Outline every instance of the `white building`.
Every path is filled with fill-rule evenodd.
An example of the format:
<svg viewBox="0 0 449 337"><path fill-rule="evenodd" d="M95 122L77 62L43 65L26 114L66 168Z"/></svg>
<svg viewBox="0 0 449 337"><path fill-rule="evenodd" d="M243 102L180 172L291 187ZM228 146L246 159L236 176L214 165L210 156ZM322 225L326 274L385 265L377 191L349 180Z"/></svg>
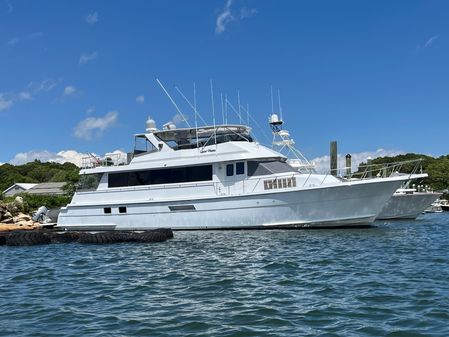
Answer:
<svg viewBox="0 0 449 337"><path fill-rule="evenodd" d="M6 197L10 197L18 194L23 193L36 186L38 184L32 183L15 183L4 191L1 193Z"/></svg>

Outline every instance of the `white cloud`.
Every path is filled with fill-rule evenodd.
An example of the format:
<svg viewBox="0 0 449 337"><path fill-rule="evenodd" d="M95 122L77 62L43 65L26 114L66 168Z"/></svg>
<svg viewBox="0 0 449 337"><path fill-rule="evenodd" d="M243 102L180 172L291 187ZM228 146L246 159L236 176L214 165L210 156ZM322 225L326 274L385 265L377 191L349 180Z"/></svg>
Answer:
<svg viewBox="0 0 449 337"><path fill-rule="evenodd" d="M44 91L49 91L53 89L56 85L58 81L51 79L47 79L37 83L32 82L27 86L26 90L18 92L0 92L0 111L9 109L17 102L33 99L34 96Z"/></svg>
<svg viewBox="0 0 449 337"><path fill-rule="evenodd" d="M20 42L20 38L18 37L13 37L12 39L8 41L8 44L9 46L13 46L19 43Z"/></svg>
<svg viewBox="0 0 449 337"><path fill-rule="evenodd" d="M0 93L0 111L6 110L10 108L13 104L14 103L12 99L6 97L6 94L2 93Z"/></svg>
<svg viewBox="0 0 449 337"><path fill-rule="evenodd" d="M118 113L114 111L108 113L103 117L89 117L81 121L75 126L74 131L74 136L81 139L88 140L92 139L93 137L97 137L101 136L104 131L115 124L118 118Z"/></svg>
<svg viewBox="0 0 449 337"><path fill-rule="evenodd" d="M76 94L77 92L77 91L76 87L72 86L69 85L64 88L64 96L72 96Z"/></svg>
<svg viewBox="0 0 449 337"><path fill-rule="evenodd" d="M438 39L438 36L436 35L427 39L424 45L417 45L416 49L421 50L419 49L424 49L429 48L433 45L436 39Z"/></svg>
<svg viewBox="0 0 449 337"><path fill-rule="evenodd" d="M233 1L234 0L227 0L224 8L221 12L217 17L216 22L216 27L215 32L218 34L223 33L225 30L227 25L231 22L235 20L235 18L232 14L231 12L231 8Z"/></svg>
<svg viewBox="0 0 449 337"><path fill-rule="evenodd" d="M33 92L31 93L35 95L41 92L47 92L53 90L56 86L58 81L54 79L45 79L45 80L35 83L36 82L31 82L28 86L28 88Z"/></svg>
<svg viewBox="0 0 449 337"><path fill-rule="evenodd" d="M405 153L404 151L394 150L379 149L375 151L370 151L355 153L351 153L352 159L352 170L353 172L357 170L359 165L363 162L367 163L366 162L369 157L373 159L380 157L401 155ZM324 156L315 158L310 161L315 165L316 171L322 173L326 173L330 171L330 156L326 155ZM338 162L338 166L341 171L345 168L346 161L345 156L347 154L338 154L337 158Z"/></svg>
<svg viewBox="0 0 449 337"><path fill-rule="evenodd" d="M19 100L28 100L32 99L32 96L30 92L23 91L23 92L18 93L18 96Z"/></svg>
<svg viewBox="0 0 449 337"><path fill-rule="evenodd" d="M223 33L226 29L228 24L232 22L246 19L255 16L257 13L257 9L253 8L248 8L244 7L240 8L240 14L233 14L232 6L233 4L233 0L226 0L225 7L221 10L216 19L215 34L219 34Z"/></svg>
<svg viewBox="0 0 449 337"><path fill-rule="evenodd" d="M139 95L141 96L136 97L136 102L142 104L144 103L145 99L143 95Z"/></svg>
<svg viewBox="0 0 449 337"><path fill-rule="evenodd" d="M25 164L25 163L34 161L35 160L39 160L44 162L49 161L54 158L54 154L48 151L29 151L27 152L21 152L16 154L14 158L10 161L10 164L17 165Z"/></svg>
<svg viewBox="0 0 449 337"><path fill-rule="evenodd" d="M249 8L243 7L240 12L240 18L243 19L252 17L257 14L257 9L253 8Z"/></svg>
<svg viewBox="0 0 449 337"><path fill-rule="evenodd" d="M438 37L439 36L433 36L429 38L424 45L423 49L424 47L424 49L430 47L431 47L434 42Z"/></svg>
<svg viewBox="0 0 449 337"><path fill-rule="evenodd" d="M95 112L96 110L94 106L90 106L86 111L86 114L90 115L91 114Z"/></svg>
<svg viewBox="0 0 449 337"><path fill-rule="evenodd" d="M98 55L96 51L93 52L89 54L87 53L82 53L79 60L79 64L84 64L93 60L97 58Z"/></svg>
<svg viewBox="0 0 449 337"><path fill-rule="evenodd" d="M39 32L34 32L24 37L20 37L16 36L9 40L7 44L10 46L14 46L23 41L29 40L37 38L42 37L44 36L43 32L37 31Z"/></svg>
<svg viewBox="0 0 449 337"><path fill-rule="evenodd" d="M63 150L56 153L45 150L37 151L33 151L23 152L16 154L12 160L8 163L15 165L22 165L35 160L38 160L42 162L56 162L62 164L68 162L72 163L80 167L82 164L83 158L89 157L89 154L76 151L77 150ZM126 153L120 150L116 150L111 152L106 153L105 156L113 157L113 161L119 157L124 163L126 159ZM97 156L96 153L92 155Z"/></svg>
<svg viewBox="0 0 449 337"><path fill-rule="evenodd" d="M89 24L93 25L97 23L99 19L99 17L98 12L94 11L96 12L92 12L85 16L85 21Z"/></svg>

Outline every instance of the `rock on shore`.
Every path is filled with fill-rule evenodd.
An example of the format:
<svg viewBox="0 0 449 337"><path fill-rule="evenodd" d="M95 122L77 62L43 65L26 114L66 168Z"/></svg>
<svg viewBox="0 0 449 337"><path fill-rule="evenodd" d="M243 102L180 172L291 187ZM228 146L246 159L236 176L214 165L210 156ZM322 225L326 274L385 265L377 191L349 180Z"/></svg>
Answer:
<svg viewBox="0 0 449 337"><path fill-rule="evenodd" d="M0 231L9 231L21 229L22 230L31 230L38 229L43 226L38 222L33 221L31 217L23 212L23 200L21 197L17 197L14 202L6 203L0 203Z"/></svg>

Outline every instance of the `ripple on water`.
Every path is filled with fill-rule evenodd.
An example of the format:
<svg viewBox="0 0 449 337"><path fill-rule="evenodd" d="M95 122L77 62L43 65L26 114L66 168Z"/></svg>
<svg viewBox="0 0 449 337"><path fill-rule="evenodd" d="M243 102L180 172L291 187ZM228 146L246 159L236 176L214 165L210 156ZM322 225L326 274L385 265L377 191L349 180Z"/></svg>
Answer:
<svg viewBox="0 0 449 337"><path fill-rule="evenodd" d="M176 232L174 241L152 245L138 244L96 245L67 244L31 247L0 247L1 278L0 297L0 336L81 336L196 336L200 335L223 336L439 336L449 335L449 291L447 281L449 277L449 217L448 213L439 215L425 215L416 222L403 221L382 223L371 229L325 230Z"/></svg>

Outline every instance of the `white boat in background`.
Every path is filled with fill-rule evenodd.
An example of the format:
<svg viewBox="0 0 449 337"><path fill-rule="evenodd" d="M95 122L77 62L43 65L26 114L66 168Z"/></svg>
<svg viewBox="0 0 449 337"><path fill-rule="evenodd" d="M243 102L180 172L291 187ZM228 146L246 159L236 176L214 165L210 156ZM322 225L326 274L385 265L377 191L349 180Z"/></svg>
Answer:
<svg viewBox="0 0 449 337"><path fill-rule="evenodd" d="M440 207L441 207L443 211L449 211L449 201L444 199L442 199L439 201Z"/></svg>
<svg viewBox="0 0 449 337"><path fill-rule="evenodd" d="M410 182L409 180L403 187L398 189L391 197L384 206L377 219L415 219L438 198L442 195L438 193L427 191L421 191L407 188ZM314 164L308 161L306 157L295 147L295 143L288 131L282 128L283 120L279 118L277 114L272 114L269 119L269 124L272 130L273 136L272 147L290 158L286 161L299 171L304 173L311 172L315 172ZM367 165L361 168L363 171L348 175L348 168L343 168L344 174L340 179L352 181L374 175L386 177L389 174L397 174L395 168L382 165ZM399 167L405 164L415 164L413 171L417 173L421 160L415 160L407 162L392 164ZM414 175L420 178L425 178L429 175L425 174Z"/></svg>
<svg viewBox="0 0 449 337"><path fill-rule="evenodd" d="M364 226L371 225L387 201L398 187L413 176L376 177L368 179L345 180L326 174L302 173L288 164L285 156L254 141L249 127L242 125L223 125L176 129L172 124L165 125L164 130L157 130L154 120L147 120L147 133L135 135L135 147L131 159L124 162L122 158L110 158L103 160L92 156L86 159L80 173L80 184L70 204L62 208L58 220L58 227L70 230L141 230L164 227L169 227L175 230L207 229Z"/></svg>
<svg viewBox="0 0 449 337"><path fill-rule="evenodd" d="M425 209L424 213L442 213L443 211L441 204L439 199L438 199L432 203L431 206L426 209Z"/></svg>
<svg viewBox="0 0 449 337"><path fill-rule="evenodd" d="M377 219L381 220L394 219L415 219L433 204L442 194L431 191L419 191L413 188L399 188L393 195L383 208Z"/></svg>

